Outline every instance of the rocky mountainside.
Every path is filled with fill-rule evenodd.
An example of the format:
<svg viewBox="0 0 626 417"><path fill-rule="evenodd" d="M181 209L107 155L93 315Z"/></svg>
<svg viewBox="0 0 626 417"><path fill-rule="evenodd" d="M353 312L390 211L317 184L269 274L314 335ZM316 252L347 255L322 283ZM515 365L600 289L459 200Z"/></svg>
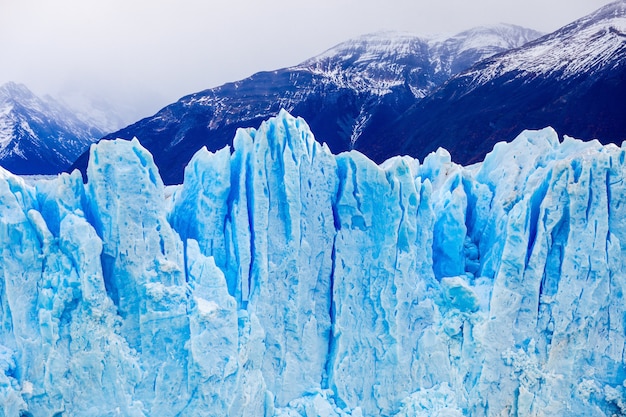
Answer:
<svg viewBox="0 0 626 417"><path fill-rule="evenodd" d="M626 1L618 1L605 6L594 13L521 47L485 60L453 77L437 90L396 119L377 126L377 135L397 145L376 156L378 161L403 152L421 158L440 147L449 149L454 160L460 163L480 162L498 140L511 140L524 129L535 129L551 126L562 134L588 140L597 138L604 143L614 142L620 144L626 137L626 18Z"/></svg>
<svg viewBox="0 0 626 417"><path fill-rule="evenodd" d="M49 97L40 98L35 95L23 84L8 83L0 86L0 166L18 174L55 174L67 169L90 144L102 136L103 132L80 120L69 110Z"/></svg>
<svg viewBox="0 0 626 417"><path fill-rule="evenodd" d="M539 36L538 32L512 25L501 25L493 27L473 29L445 39L429 39L403 33L388 32L367 35L341 44L296 66L275 71L258 73L246 79L186 96L155 114L104 138L136 138L153 154L167 184L182 182L183 170L193 154L204 145L210 150L216 150L230 144L237 128L255 126L284 109L307 120L320 141L327 143L333 152L356 149L374 157L386 148L394 149L395 145L386 141L384 136L372 136L375 127L393 121L457 72L485 57L520 45ZM75 165L84 171L88 156L86 152Z"/></svg>

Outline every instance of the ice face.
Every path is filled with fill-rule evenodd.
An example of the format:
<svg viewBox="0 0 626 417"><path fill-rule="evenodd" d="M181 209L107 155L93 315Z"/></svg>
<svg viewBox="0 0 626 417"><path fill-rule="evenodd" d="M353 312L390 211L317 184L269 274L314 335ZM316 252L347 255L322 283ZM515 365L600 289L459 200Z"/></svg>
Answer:
<svg viewBox="0 0 626 417"><path fill-rule="evenodd" d="M626 218L626 149L566 138L562 142L552 129L523 132L513 143L497 145L482 164L466 168L454 164L442 149L420 162L408 157L395 157L378 166L356 151L335 156L315 141L306 123L283 112L256 129L238 130L232 150L199 151L187 167L183 184L167 195L151 157L137 141L104 141L93 147L86 185L77 172L29 185L6 171L0 171L0 415L161 416L360 416L559 415L600 416L626 412L624 350Z"/></svg>

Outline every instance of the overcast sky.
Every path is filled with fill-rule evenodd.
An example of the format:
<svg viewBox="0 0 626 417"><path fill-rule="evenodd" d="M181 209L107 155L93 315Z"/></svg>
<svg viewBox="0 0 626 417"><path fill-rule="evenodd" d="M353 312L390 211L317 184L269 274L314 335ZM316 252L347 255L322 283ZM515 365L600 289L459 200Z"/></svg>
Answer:
<svg viewBox="0 0 626 417"><path fill-rule="evenodd" d="M352 37L381 30L407 31L422 35L458 32L475 26L499 23L512 23L546 32L552 31L607 4L608 0L357 0L30 0L0 0L0 82L13 81L24 83L36 93L57 95L78 92L105 99L117 106L133 108L133 119L151 114L184 95L240 79L259 71L276 69L296 64Z"/></svg>

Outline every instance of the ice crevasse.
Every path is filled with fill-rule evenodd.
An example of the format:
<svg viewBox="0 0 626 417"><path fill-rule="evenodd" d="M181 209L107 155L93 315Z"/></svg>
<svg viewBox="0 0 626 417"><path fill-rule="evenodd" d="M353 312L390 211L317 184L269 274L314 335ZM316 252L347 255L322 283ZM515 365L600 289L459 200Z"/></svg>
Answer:
<svg viewBox="0 0 626 417"><path fill-rule="evenodd" d="M186 168L184 183L167 193L150 154L136 141L103 141L92 147L86 185L78 172L29 183L5 171L0 171L0 416L540 416L545 415L598 416L626 414L625 320L626 254L626 148L560 137L551 129L524 132L510 144L499 143L482 163L467 168L454 164L445 149L429 155L423 162L407 157L395 157L378 166L356 151L333 156L327 147L316 142L306 123L283 112L256 129L238 130L232 149L198 152Z"/></svg>

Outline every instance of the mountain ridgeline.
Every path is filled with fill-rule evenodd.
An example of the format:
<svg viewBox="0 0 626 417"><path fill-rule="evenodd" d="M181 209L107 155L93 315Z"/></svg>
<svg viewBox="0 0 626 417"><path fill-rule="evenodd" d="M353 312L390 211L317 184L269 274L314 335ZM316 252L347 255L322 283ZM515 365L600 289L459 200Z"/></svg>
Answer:
<svg viewBox="0 0 626 417"><path fill-rule="evenodd" d="M166 183L178 183L182 181L183 171L192 155L203 146L215 151L231 143L237 128L255 126L284 108L294 115L304 117L320 141L327 143L334 153L356 149L378 161L398 147L386 139L386 134L380 135L378 126L387 126L458 72L489 56L518 47L539 36L538 32L512 25L499 25L465 31L447 39L429 39L401 33L380 33L364 36L341 44L296 66L275 71L258 73L246 79L186 96L150 117L109 135L105 139L136 137L153 155ZM88 153L84 153L75 165L84 171L87 165Z"/></svg>
<svg viewBox="0 0 626 417"><path fill-rule="evenodd" d="M597 139L604 143L621 143L626 137L626 8L626 1L618 1L522 47L488 58L452 78L436 91L391 122L377 125L375 136L384 137L394 145L378 156L379 160L399 154L408 154L421 158L440 147L449 149L455 162L464 164L480 162L498 141L511 140L525 129L535 129L551 126L562 134L587 140Z"/></svg>
<svg viewBox="0 0 626 417"><path fill-rule="evenodd" d="M184 169L194 153L204 146L212 152L231 144L237 129L255 126L284 109L307 120L319 141L326 143L334 153L356 149L378 163L396 155L408 155L421 159L442 146L449 150L455 162L468 164L481 161L497 141L510 141L525 129L539 129L551 125L561 134L588 140L620 144L626 137L626 7L626 1L619 0L548 35L515 26L503 25L472 29L447 38L425 38L403 33L386 32L368 35L345 42L296 66L252 75L248 78L186 96L158 112L104 138L137 138L153 155L166 184L181 183ZM85 174L89 155L87 148L102 133L52 100L35 98L25 87L10 84L0 89L0 163L11 171L22 174L51 174L78 168Z"/></svg>
<svg viewBox="0 0 626 417"><path fill-rule="evenodd" d="M327 143L332 151L358 150L377 162L403 153L421 159L440 147L448 148L454 161L465 164L481 161L497 141L510 141L525 129L538 129L551 125L562 134L587 140L598 139L603 143L621 143L626 137L626 19L626 1L619 0L552 33L539 37L539 33L518 27L504 25L467 31L447 39L436 40L395 33L368 35L342 44L295 67L256 74L247 79L187 96L150 117L104 137L108 139L137 137L152 153L166 183L181 183L184 168L195 151L204 146L213 151L230 144L237 128L257 125L283 108L307 120L319 141ZM74 165L84 172L88 157L86 152Z"/></svg>
<svg viewBox="0 0 626 417"><path fill-rule="evenodd" d="M39 98L24 85L15 83L6 83L0 87L0 165L16 174L56 174L66 169L95 141L105 133L75 116L71 110L49 97Z"/></svg>

